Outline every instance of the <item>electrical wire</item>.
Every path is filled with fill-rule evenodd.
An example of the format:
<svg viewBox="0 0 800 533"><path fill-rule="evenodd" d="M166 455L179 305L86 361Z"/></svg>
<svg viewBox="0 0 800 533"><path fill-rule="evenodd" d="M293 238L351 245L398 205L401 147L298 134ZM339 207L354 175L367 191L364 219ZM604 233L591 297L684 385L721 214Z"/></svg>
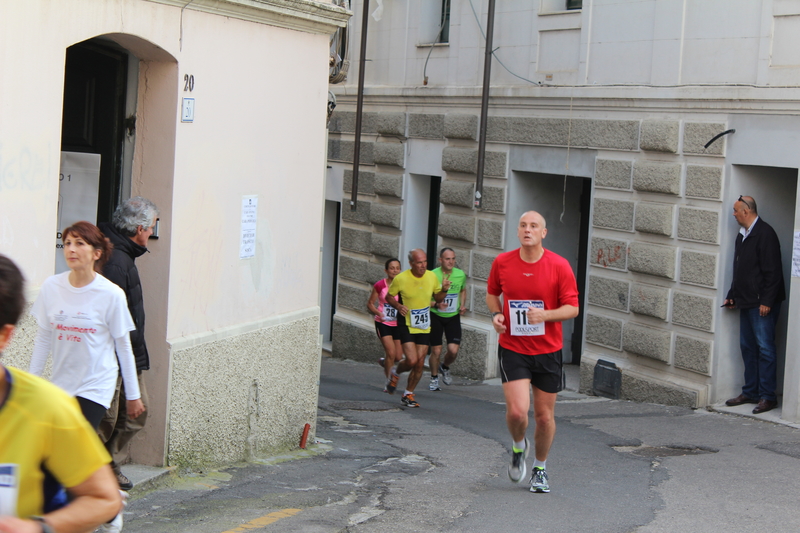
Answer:
<svg viewBox="0 0 800 533"><path fill-rule="evenodd" d="M445 14L448 8L449 0L444 0L444 3L442 13L442 18L439 30L433 42L431 43L429 52L427 56L426 61L424 65L423 76L423 85L427 85L428 78L426 73L427 71L427 65L432 51L439 40L444 28L446 19Z"/></svg>
<svg viewBox="0 0 800 533"><path fill-rule="evenodd" d="M645 85L637 83L626 84L624 83L616 83L614 84L603 84L599 87L616 87L639 88L652 89L669 88L712 87L716 88L721 87L730 87L767 88L767 86L747 83L704 83L682 84L656 85ZM507 67L502 61L497 53L499 47L491 52L495 60L511 75L523 81L539 86L545 85L540 82L534 81L517 74ZM486 36L481 24L480 20L472 0L468 0L479 29L485 41ZM571 87L575 88L586 87L596 87L599 85L593 84L559 84L558 87ZM797 85L768 85L769 89L779 88L796 89Z"/></svg>
<svg viewBox="0 0 800 533"><path fill-rule="evenodd" d="M512 75L522 80L535 85L540 85L540 83L531 80L517 74L510 70L502 61L498 56L495 49L491 52L493 57L504 69ZM469 0L469 3L476 21L476 22L485 42L486 38L486 35L483 29L478 15L473 4L473 0Z"/></svg>

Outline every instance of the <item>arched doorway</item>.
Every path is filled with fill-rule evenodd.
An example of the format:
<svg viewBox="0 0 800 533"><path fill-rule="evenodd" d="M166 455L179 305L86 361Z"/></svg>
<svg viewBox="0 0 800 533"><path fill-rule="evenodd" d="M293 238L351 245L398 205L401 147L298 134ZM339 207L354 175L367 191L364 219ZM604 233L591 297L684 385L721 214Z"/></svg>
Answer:
<svg viewBox="0 0 800 533"><path fill-rule="evenodd" d="M93 222L108 221L118 203L132 196L141 195L155 202L159 209L159 237L148 242L150 252L137 260L143 288L147 319L145 335L150 356L150 370L144 374L150 402L146 427L133 439L131 450L132 461L145 464L162 465L166 454L167 414L169 383L169 346L166 341L172 217L172 208L179 87L177 60L160 46L135 36L124 34L107 34L83 41L66 48L64 99L62 122L62 162L66 152L100 160L92 169L94 181L84 187L95 187L94 199L84 206L88 212L94 211L94 218L82 217ZM76 220L63 220L68 224Z"/></svg>

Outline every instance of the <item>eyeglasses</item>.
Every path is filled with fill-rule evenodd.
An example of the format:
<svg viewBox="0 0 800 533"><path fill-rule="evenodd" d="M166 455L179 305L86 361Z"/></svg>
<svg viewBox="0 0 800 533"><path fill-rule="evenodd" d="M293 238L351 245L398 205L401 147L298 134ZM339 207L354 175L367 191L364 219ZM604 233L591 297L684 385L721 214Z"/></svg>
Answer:
<svg viewBox="0 0 800 533"><path fill-rule="evenodd" d="M748 209L752 210L753 208L748 201L743 198L743 195L740 195L737 201L739 201L745 204L748 208Z"/></svg>

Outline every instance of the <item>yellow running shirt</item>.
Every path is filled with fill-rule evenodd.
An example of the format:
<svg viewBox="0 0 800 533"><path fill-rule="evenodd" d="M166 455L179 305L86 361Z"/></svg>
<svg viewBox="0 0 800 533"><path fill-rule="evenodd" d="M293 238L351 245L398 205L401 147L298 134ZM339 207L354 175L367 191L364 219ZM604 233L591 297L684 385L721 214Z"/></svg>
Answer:
<svg viewBox="0 0 800 533"><path fill-rule="evenodd" d="M388 291L392 296L400 295L404 306L408 307L409 311L405 318L410 334L424 334L430 332L430 303L434 294L441 292L442 288L437 276L432 271L426 271L421 278L416 278L409 269L398 274L394 279Z"/></svg>
<svg viewBox="0 0 800 533"><path fill-rule="evenodd" d="M110 462L110 457L98 437L84 417L76 400L54 385L40 378L14 368L0 366L0 372L8 372L5 377L10 377L10 391L5 402L0 407L0 515L18 516L24 518L43 514L44 466L64 487L73 487L82 483L101 467Z"/></svg>

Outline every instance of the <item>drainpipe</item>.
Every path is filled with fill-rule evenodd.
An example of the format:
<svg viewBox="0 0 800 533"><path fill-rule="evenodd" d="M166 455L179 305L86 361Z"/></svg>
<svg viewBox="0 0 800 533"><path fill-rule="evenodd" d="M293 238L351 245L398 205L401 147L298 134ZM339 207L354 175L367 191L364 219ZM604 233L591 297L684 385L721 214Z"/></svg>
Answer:
<svg viewBox="0 0 800 533"><path fill-rule="evenodd" d="M476 185L474 207L480 209L482 204L483 178L485 159L486 135L491 65L492 56L493 30L495 10L495 0L489 0L488 9L485 51L485 60L479 131L479 142Z"/></svg>
<svg viewBox="0 0 800 533"><path fill-rule="evenodd" d="M358 184L360 152L362 122L363 108L363 95L365 72L365 58L369 10L369 0L363 0L363 10L361 32L361 42L360 49L356 115L353 169L352 186L350 205L351 211L355 211L357 207Z"/></svg>

